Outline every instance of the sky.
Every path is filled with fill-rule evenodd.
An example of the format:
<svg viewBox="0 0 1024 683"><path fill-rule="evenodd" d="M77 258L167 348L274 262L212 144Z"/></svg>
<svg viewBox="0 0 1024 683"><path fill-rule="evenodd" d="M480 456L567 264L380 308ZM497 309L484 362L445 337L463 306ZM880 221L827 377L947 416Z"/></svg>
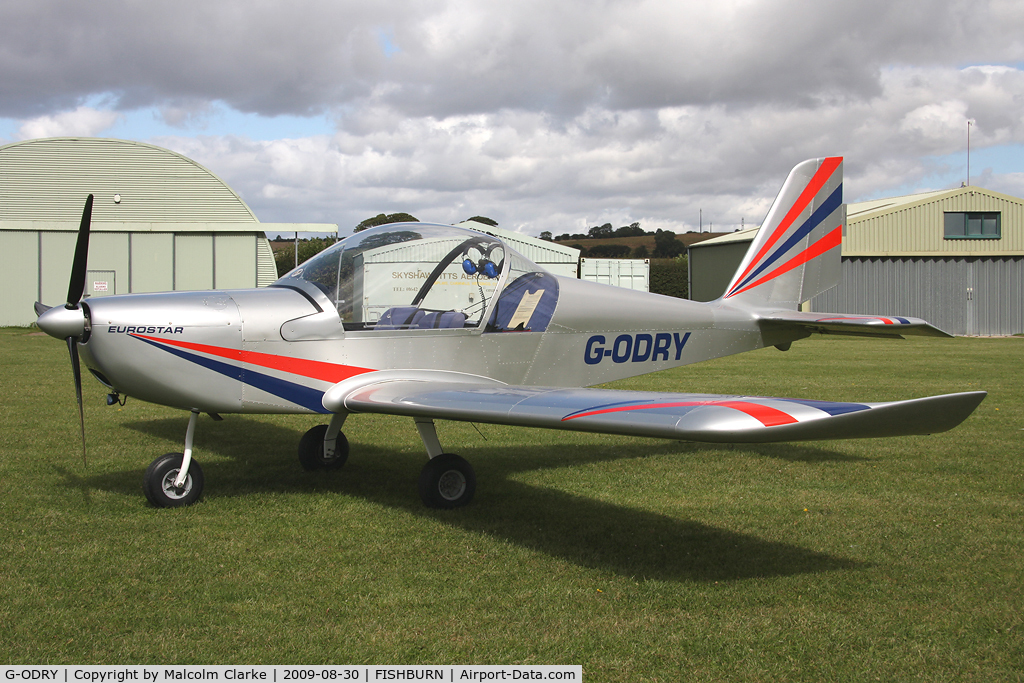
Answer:
<svg viewBox="0 0 1024 683"><path fill-rule="evenodd" d="M587 232L588 225L640 223L644 229L727 231L760 223L790 169L805 158L844 156L846 202L959 187L967 179L968 133L970 137L970 184L1024 197L1024 4L1018 0L860 0L854 3L811 0L521 0L511 3L471 0L192 1L35 0L0 4L0 144L54 136L110 137L147 142L191 157L227 182L264 222L333 223L343 236L362 220L379 213L408 212L425 221L453 223L484 214L508 229L531 235Z"/></svg>

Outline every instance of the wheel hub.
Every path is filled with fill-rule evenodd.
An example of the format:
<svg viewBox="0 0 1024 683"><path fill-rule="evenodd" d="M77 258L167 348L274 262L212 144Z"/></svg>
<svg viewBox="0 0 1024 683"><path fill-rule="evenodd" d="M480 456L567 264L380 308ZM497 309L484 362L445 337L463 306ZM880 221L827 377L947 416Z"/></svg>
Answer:
<svg viewBox="0 0 1024 683"><path fill-rule="evenodd" d="M164 493L168 498L177 500L186 497L192 489L192 479L191 475L187 475L184 485L178 488L174 484L180 469L171 469L164 477L161 482L161 487Z"/></svg>
<svg viewBox="0 0 1024 683"><path fill-rule="evenodd" d="M450 470L442 474L438 482L438 491L443 498L450 501L458 499L466 490L466 478L462 473L456 470Z"/></svg>

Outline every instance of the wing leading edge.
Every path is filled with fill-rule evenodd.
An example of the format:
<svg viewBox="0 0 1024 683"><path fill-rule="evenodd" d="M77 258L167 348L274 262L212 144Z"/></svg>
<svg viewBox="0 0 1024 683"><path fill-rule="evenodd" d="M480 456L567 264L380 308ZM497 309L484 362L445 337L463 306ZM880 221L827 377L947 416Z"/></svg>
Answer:
<svg viewBox="0 0 1024 683"><path fill-rule="evenodd" d="M967 418L986 396L986 392L969 392L882 403L847 403L784 398L643 392L597 389L512 386L420 379L412 380L392 379L326 394L323 405L333 411L380 413L416 417L644 436L706 442L758 443L834 439L886 437L937 433L951 429Z"/></svg>

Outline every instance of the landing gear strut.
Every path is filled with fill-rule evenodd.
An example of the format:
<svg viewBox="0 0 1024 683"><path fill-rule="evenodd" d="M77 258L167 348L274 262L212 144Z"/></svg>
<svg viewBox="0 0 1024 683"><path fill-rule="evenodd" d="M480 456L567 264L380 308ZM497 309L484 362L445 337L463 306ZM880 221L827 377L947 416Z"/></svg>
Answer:
<svg viewBox="0 0 1024 683"><path fill-rule="evenodd" d="M462 457L449 453L444 453L437 436L435 425L431 419L419 418L415 421L418 432L430 458L420 473L418 488L421 499L425 506L438 509L451 509L464 506L470 503L475 493L476 479L472 466ZM300 440L298 450L299 460L303 468L308 471L339 468L345 463L349 452L348 440L340 430L347 416L345 413L335 413L329 425L319 425L308 430Z"/></svg>
<svg viewBox="0 0 1024 683"><path fill-rule="evenodd" d="M202 494L205 481L201 467L192 457L195 427L199 414L199 410L192 410L186 432L184 453L168 453L154 460L147 469L144 477L143 490L150 503L156 507L180 507L190 505L198 501Z"/></svg>
<svg viewBox="0 0 1024 683"><path fill-rule="evenodd" d="M444 453L438 439L433 421L428 419L416 419L416 426L430 459L421 471L418 487L422 502L427 507L441 509L451 509L468 505L474 496L476 485L475 473L468 461L458 455Z"/></svg>
<svg viewBox="0 0 1024 683"><path fill-rule="evenodd" d="M349 452L349 445L347 439L340 430L348 414L335 413L329 425L319 425L312 428L305 433L300 441L298 449L298 455L300 463L305 470L312 471L323 469L330 470L340 468L346 462Z"/></svg>

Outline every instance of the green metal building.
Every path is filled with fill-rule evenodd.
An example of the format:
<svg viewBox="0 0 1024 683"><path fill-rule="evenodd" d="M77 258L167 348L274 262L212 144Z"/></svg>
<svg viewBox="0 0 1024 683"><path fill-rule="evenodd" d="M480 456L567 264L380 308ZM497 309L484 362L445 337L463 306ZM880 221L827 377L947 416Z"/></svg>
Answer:
<svg viewBox="0 0 1024 683"><path fill-rule="evenodd" d="M955 189L849 204L843 240L840 284L806 303L807 310L920 317L953 334L986 336L1024 333L1024 199L970 186ZM757 228L693 245L689 251L692 297L697 300L712 300L722 295Z"/></svg>
<svg viewBox="0 0 1024 683"><path fill-rule="evenodd" d="M276 268L266 232L338 232L335 224L261 224L247 204L221 179L193 160L157 146L121 140L86 138L55 138L24 141L0 147L0 255L5 261L0 276L5 296L0 297L0 325L27 325L35 320L34 301L51 305L64 303L81 214L88 193L95 195L86 297L142 292L263 287L276 280Z"/></svg>

